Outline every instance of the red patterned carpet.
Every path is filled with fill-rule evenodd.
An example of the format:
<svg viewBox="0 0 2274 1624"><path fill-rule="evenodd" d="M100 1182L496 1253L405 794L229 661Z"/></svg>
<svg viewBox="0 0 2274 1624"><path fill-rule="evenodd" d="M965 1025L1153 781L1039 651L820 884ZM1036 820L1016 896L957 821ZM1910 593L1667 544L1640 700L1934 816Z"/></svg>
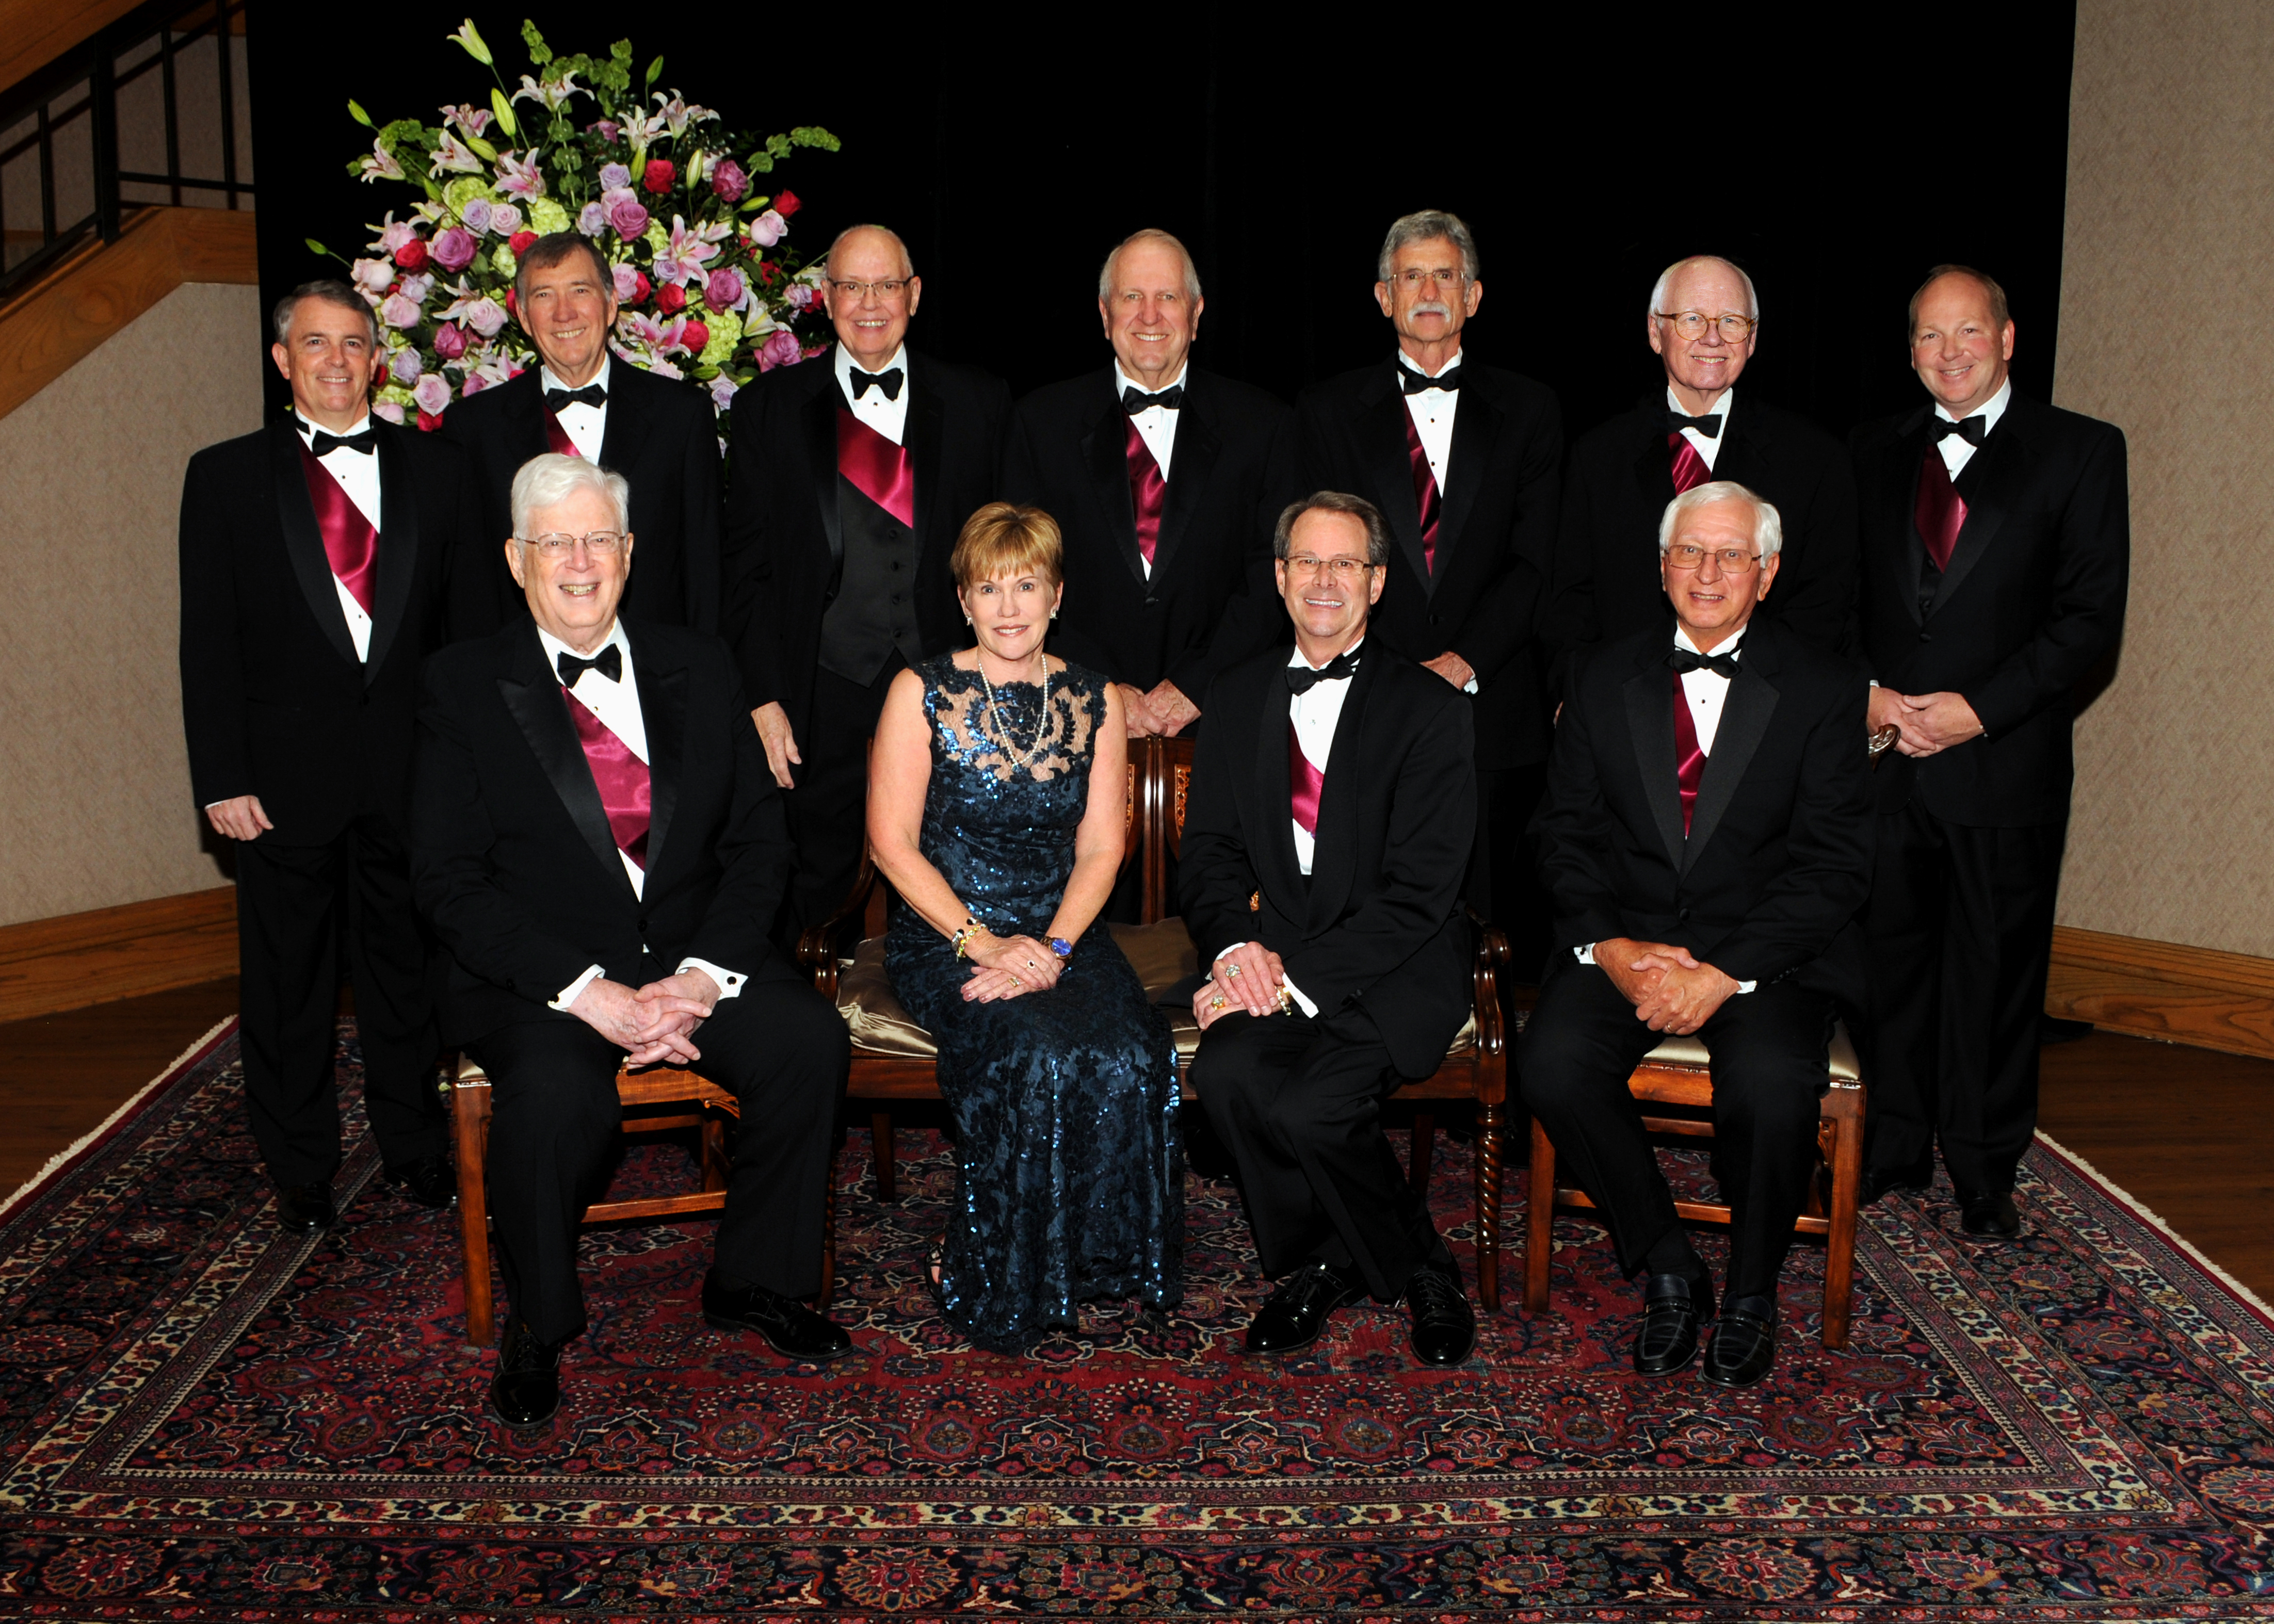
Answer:
<svg viewBox="0 0 2274 1624"><path fill-rule="evenodd" d="M2025 1171L2026 1244L1980 1248L1958 1235L1946 1191L1867 1213L1853 1346L1829 1355L1812 1341L1820 1251L1797 1252L1783 1301L1792 1339L1771 1381L1746 1394L1635 1378L1625 1362L1635 1307L1593 1224L1562 1221L1553 1313L1493 1317L1469 1366L1432 1372L1412 1365L1395 1312L1352 1311L1309 1357L1273 1365L1241 1359L1234 1334L1259 1294L1233 1192L1193 1180L1186 1305L1163 1324L1111 1313L1018 1361L962 1348L932 1318L919 1273L951 1173L939 1144L904 1135L907 1194L892 1208L870 1199L859 1134L840 1161L840 1311L862 1351L825 1370L783 1367L755 1342L709 1331L690 1307L709 1247L707 1222L590 1232L584 1254L597 1323L565 1363L565 1414L549 1436L519 1440L485 1412L487 1358L463 1348L453 1222L388 1195L365 1146L342 1174L346 1220L320 1241L280 1235L237 1100L233 1041L222 1038L0 1219L0 1617L144 1620L1062 1616L1744 1620L2274 1619L2274 1327L2088 1172L2041 1145ZM1466 1154L1443 1154L1433 1198L1466 1262ZM628 1162L623 1182L676 1177L667 1145Z"/></svg>

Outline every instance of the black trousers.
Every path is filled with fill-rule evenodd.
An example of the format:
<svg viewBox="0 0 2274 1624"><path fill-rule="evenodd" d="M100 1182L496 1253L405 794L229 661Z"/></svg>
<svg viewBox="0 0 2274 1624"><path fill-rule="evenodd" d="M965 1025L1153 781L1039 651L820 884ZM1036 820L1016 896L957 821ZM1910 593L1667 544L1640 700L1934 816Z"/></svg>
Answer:
<svg viewBox="0 0 2274 1624"><path fill-rule="evenodd" d="M841 1017L786 964L772 959L696 1030L697 1072L735 1094L742 1107L712 1271L728 1289L760 1284L786 1296L805 1297L818 1291L826 1191L837 1110L847 1077L849 1040ZM490 1075L493 1097L486 1187L511 1308L542 1342L561 1342L583 1330L586 1318L575 1263L582 1210L605 1189L622 1114L614 1081L625 1052L571 1016L502 1027L466 1046Z"/></svg>
<svg viewBox="0 0 2274 1624"><path fill-rule="evenodd" d="M1216 1133L1234 1158L1264 1274L1276 1277L1316 1259L1363 1278L1374 1298L1389 1302L1402 1297L1412 1271L1423 1262L1450 1262L1450 1253L1433 1227L1424 1200L1410 1185L1380 1124L1380 1104L1400 1083L1372 1019L1359 1011L1327 1016L1226 1014L1205 1033L1189 1073Z"/></svg>
<svg viewBox="0 0 2274 1624"><path fill-rule="evenodd" d="M281 846L271 834L235 846L240 959L240 1043L251 1126L266 1167L279 1184L297 1185L328 1179L343 1161L335 1062L339 944L344 936L365 1065L366 1113L383 1160L390 1167L448 1153L447 1116L432 1075L439 1045L433 1010L437 959L413 904L403 842L388 819L363 815L328 845Z"/></svg>
<svg viewBox="0 0 2274 1624"><path fill-rule="evenodd" d="M2035 1131L2039 1076L2038 1021L2044 1007L2066 824L1986 829L1949 823L1924 811L1915 797L1902 810L1879 817L1873 885L1864 921L1872 964L1868 1162L1875 1170L1915 1170L1930 1164L1937 1141L1954 1186L1964 1196L2007 1192Z"/></svg>
<svg viewBox="0 0 2274 1624"><path fill-rule="evenodd" d="M865 840L865 810L869 746L892 681L906 665L896 653L873 683L861 685L825 670L818 670L807 733L797 741L802 763L792 771L796 786L785 794L786 816L797 859L776 936L790 950L802 929L826 921L844 901L857 874Z"/></svg>
<svg viewBox="0 0 2274 1624"><path fill-rule="evenodd" d="M1698 1032L1712 1058L1714 1167L1733 1217L1727 1297L1772 1296L1812 1170L1820 1095L1826 1086L1833 1000L1784 981L1730 996ZM1630 1277L1641 1269L1653 1247L1681 1222L1627 1081L1634 1068L1664 1036L1646 1026L1603 970L1575 963L1552 971L1525 1029L1517 1056L1522 1095L1580 1185L1597 1203L1613 1235L1621 1269Z"/></svg>

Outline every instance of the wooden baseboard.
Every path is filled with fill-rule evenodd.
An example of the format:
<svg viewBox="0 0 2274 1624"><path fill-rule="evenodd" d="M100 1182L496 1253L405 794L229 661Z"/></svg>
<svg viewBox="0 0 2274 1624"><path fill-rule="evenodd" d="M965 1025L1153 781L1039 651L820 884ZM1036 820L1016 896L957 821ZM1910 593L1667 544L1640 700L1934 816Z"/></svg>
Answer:
<svg viewBox="0 0 2274 1624"><path fill-rule="evenodd" d="M2055 1017L2090 1021L2101 1029L2259 1057L2274 1058L2274 959L2062 927L2055 930L2045 1009Z"/></svg>
<svg viewBox="0 0 2274 1624"><path fill-rule="evenodd" d="M0 1022L23 1019L213 981L237 974L235 889L226 886L114 907L0 928Z"/></svg>

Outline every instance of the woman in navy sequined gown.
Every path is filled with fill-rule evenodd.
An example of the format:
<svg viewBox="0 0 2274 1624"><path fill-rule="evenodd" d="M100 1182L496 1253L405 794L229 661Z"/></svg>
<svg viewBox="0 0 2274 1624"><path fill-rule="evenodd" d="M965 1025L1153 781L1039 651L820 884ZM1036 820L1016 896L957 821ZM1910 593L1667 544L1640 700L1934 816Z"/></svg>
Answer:
<svg viewBox="0 0 2274 1624"><path fill-rule="evenodd" d="M1055 523L1038 510L994 503L975 514L958 540L952 568L977 646L925 662L896 678L878 724L871 764L868 833L879 866L905 903L886 938L886 967L897 994L939 1044L938 1080L956 1127L959 1182L939 1259L937 1290L946 1318L977 1345L1011 1352L1075 1321L1081 1301L1135 1298L1161 1308L1180 1299L1182 1206L1174 1051L1167 1026L1097 915L1111 893L1124 847L1126 741L1120 701L1103 677L1044 655L1042 644L1061 591L1063 547Z"/></svg>

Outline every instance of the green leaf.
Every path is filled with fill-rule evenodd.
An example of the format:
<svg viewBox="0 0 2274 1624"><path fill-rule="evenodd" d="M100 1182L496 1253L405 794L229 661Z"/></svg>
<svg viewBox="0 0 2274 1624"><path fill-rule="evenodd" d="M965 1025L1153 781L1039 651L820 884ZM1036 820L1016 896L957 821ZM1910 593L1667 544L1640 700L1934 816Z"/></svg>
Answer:
<svg viewBox="0 0 2274 1624"><path fill-rule="evenodd" d="M522 37L530 55L532 65L541 68L553 60L553 55L532 19L525 19L522 27Z"/></svg>
<svg viewBox="0 0 2274 1624"><path fill-rule="evenodd" d="M501 88L493 86L491 92L492 109L498 124L508 139L518 139L517 121L509 102Z"/></svg>
<svg viewBox="0 0 2274 1624"><path fill-rule="evenodd" d="M664 66L664 57L659 55L650 64L646 71L644 88L651 91L661 76Z"/></svg>
<svg viewBox="0 0 2274 1624"><path fill-rule="evenodd" d="M787 156L792 149L791 139L779 133L767 138L765 148L769 155L777 159Z"/></svg>
<svg viewBox="0 0 2274 1624"><path fill-rule="evenodd" d="M774 166L774 159L764 151L751 154L744 166L750 173L760 174L770 173Z"/></svg>
<svg viewBox="0 0 2274 1624"><path fill-rule="evenodd" d="M829 132L817 126L802 126L792 129L789 138L798 146L814 147L834 153L841 150L841 140Z"/></svg>
<svg viewBox="0 0 2274 1624"><path fill-rule="evenodd" d="M350 115L355 120L367 127L374 127L373 121L365 109L353 98L348 101L348 109Z"/></svg>

